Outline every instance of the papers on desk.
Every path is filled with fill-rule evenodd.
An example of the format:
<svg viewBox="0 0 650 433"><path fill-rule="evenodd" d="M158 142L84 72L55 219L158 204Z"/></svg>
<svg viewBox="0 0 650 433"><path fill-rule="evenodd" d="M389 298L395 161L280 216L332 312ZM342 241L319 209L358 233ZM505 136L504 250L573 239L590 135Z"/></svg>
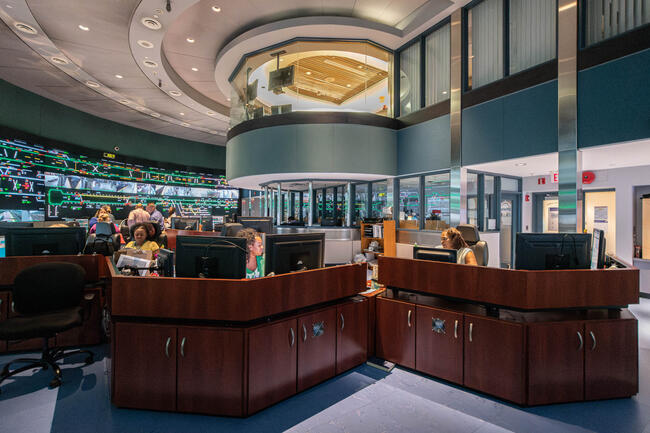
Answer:
<svg viewBox="0 0 650 433"><path fill-rule="evenodd" d="M117 264L118 269L125 267L140 268L147 268L145 269L139 269L137 273L141 276L148 276L150 272L149 272L148 268L154 266L154 261L145 259L139 257L122 254L119 258Z"/></svg>

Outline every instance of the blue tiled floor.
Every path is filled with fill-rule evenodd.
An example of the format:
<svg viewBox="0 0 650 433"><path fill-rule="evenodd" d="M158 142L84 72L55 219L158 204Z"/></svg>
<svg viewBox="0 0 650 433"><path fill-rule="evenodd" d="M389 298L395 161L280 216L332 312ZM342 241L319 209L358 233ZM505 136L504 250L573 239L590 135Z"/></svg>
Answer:
<svg viewBox="0 0 650 433"><path fill-rule="evenodd" d="M503 433L511 432L542 433L557 432L650 433L650 300L642 299L641 304L630 307L639 320L639 342L640 392L634 398L604 401L522 408L399 368L388 374L366 366L361 366L246 419L228 418L119 409L110 405L108 373L110 366L106 346L94 347L98 359L93 365L81 367L77 364L64 364L64 384L54 391L47 388L51 373L47 371L25 374L3 383L0 398L0 432L182 432L278 432L282 431L323 433L328 432L416 432ZM16 356L0 356L0 366Z"/></svg>

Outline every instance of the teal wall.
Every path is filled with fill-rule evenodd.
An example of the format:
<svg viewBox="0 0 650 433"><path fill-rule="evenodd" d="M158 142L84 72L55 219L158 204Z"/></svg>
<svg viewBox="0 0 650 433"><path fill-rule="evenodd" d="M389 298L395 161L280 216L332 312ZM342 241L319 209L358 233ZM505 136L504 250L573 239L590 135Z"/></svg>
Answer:
<svg viewBox="0 0 650 433"><path fill-rule="evenodd" d="M441 117L434 119L399 130L397 134L398 146L397 151L398 175L450 168L450 116L446 115Z"/></svg>
<svg viewBox="0 0 650 433"><path fill-rule="evenodd" d="M462 110L462 166L553 152L557 152L557 80L548 82Z"/></svg>
<svg viewBox="0 0 650 433"><path fill-rule="evenodd" d="M650 138L650 49L578 72L578 147L587 147L632 140Z"/></svg>
<svg viewBox="0 0 650 433"><path fill-rule="evenodd" d="M189 166L202 167L212 169L225 169L225 147L185 140L141 130L97 117L71 108L12 85L0 79L0 125L19 130L48 139L55 140L101 151L113 152L114 146L120 146L120 155Z"/></svg>
<svg viewBox="0 0 650 433"><path fill-rule="evenodd" d="M397 171L397 132L391 129L357 124L300 124L269 127L249 131L238 135L229 140L227 146L226 177L232 179L248 176L278 173L358 173L394 176Z"/></svg>

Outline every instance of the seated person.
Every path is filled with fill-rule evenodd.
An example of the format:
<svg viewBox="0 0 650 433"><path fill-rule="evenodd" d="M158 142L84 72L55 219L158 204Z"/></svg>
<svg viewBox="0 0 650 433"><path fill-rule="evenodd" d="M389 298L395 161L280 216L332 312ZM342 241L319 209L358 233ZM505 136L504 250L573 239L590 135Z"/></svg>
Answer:
<svg viewBox="0 0 650 433"><path fill-rule="evenodd" d="M128 243L124 248L131 248L143 250L149 250L155 252L159 249L159 247L156 242L147 239L148 235L148 230L146 224L142 223L139 223L134 226L132 231L134 240Z"/></svg>
<svg viewBox="0 0 650 433"><path fill-rule="evenodd" d="M169 209L168 213L168 217L164 219L165 230L166 229L170 229L171 227L171 220L172 218L177 216L175 213L175 209L172 205Z"/></svg>
<svg viewBox="0 0 650 433"><path fill-rule="evenodd" d="M461 264L478 265L473 251L468 246L461 234L456 228L449 228L444 230L441 235L442 247L446 249L453 249L457 250L457 263Z"/></svg>
<svg viewBox="0 0 650 433"><path fill-rule="evenodd" d="M262 238L258 232L251 228L245 228L237 233L236 237L242 237L246 238L247 250L246 275L246 279L264 277L264 263Z"/></svg>
<svg viewBox="0 0 650 433"><path fill-rule="evenodd" d="M144 209L142 204L137 203L134 210L130 212L127 219L127 223L130 228L137 224L146 222L150 221L150 214Z"/></svg>
<svg viewBox="0 0 650 433"><path fill-rule="evenodd" d="M100 222L111 223L110 215L105 213L100 213L100 214L97 218L97 222ZM113 223L114 228L115 226L115 233L121 234L120 235L120 239L121 243L124 243L124 240L120 231L119 227L115 224ZM90 228L89 233L90 234L96 233L97 224L95 224Z"/></svg>

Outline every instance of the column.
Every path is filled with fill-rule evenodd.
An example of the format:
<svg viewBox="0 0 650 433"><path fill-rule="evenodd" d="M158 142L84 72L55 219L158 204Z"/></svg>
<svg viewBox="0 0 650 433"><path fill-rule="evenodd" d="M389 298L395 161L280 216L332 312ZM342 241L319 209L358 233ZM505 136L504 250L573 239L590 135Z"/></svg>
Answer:
<svg viewBox="0 0 650 433"><path fill-rule="evenodd" d="M450 197L449 201L450 209L450 226L454 227L461 223L461 189L462 185L461 172L461 147L462 143L461 126L462 109L461 104L462 72L462 29L461 24L462 8L459 8L451 14L450 45L450 53L451 57L450 72L450 126L451 150L450 167L451 171L450 176Z"/></svg>

